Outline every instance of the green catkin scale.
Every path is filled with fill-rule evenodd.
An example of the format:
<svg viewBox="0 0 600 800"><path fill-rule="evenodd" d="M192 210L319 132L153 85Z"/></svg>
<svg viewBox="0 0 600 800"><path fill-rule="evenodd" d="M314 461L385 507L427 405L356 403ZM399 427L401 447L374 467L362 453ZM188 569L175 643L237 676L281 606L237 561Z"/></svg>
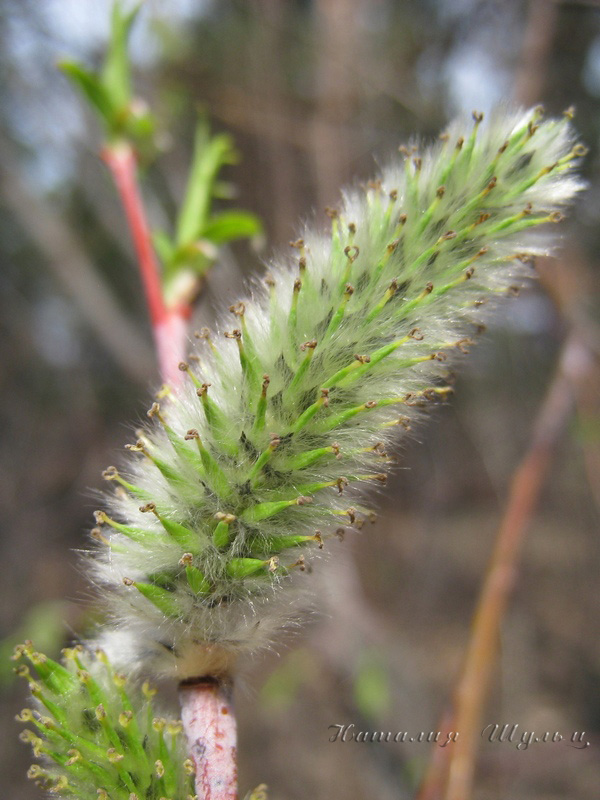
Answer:
<svg viewBox="0 0 600 800"><path fill-rule="evenodd" d="M181 363L183 383L152 406L149 426L140 433L122 473L112 466L104 474L117 490L97 517L94 571L114 620L100 641L116 664L184 678L227 671L237 656L267 644L279 628L295 619L304 605L305 559L327 547L327 540L342 523L360 525L365 515L357 504L362 491L384 483L390 443L423 413L423 408L448 396L448 366L467 350L489 311L531 272L530 257L548 252L553 224L581 186L573 168L584 149L575 143L569 116L544 121L538 109L456 122L439 142L417 154L406 149L373 183L346 193L338 210L329 212L331 229L327 234L307 229L289 256L270 264L266 285L257 287L251 299L231 306L220 333L197 335L205 341L198 368Z"/></svg>
<svg viewBox="0 0 600 800"><path fill-rule="evenodd" d="M16 672L29 681L34 708L26 708L16 718L28 726L21 734L21 739L32 746L34 755L43 761L43 766L32 765L27 775L47 791L65 798L126 800L192 800L194 766L186 757L187 746L180 721L168 721L156 714L153 703L154 690L145 684L140 688L130 683L124 675L115 672L102 651L91 652L81 647L64 650L62 664L34 651L30 642L16 648L14 658L19 663Z"/></svg>

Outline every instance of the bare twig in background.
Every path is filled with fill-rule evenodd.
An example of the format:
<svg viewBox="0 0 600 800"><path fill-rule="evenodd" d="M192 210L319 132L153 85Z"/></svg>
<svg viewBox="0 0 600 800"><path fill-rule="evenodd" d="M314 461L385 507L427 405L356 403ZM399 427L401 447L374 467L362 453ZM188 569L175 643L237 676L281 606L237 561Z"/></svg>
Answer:
<svg viewBox="0 0 600 800"><path fill-rule="evenodd" d="M600 327L591 314L581 313L588 303L589 298L594 297L593 269L584 254L574 243L570 243L567 251L561 259L539 259L536 266L539 273L541 282L564 318L586 344L592 354L600 357ZM585 383L578 388L576 401L583 461L590 490L598 509L600 509L600 443L594 433L595 420L600 419L600 364L597 360L595 366Z"/></svg>
<svg viewBox="0 0 600 800"><path fill-rule="evenodd" d="M535 426L529 448L513 476L506 510L499 529L489 568L479 600L472 627L472 631L460 680L456 688L454 701L455 709L453 729L459 732L458 740L449 751L447 784L443 797L447 800L466 800L471 794L480 721L498 650L500 628L516 578L519 556L524 538L539 500L542 487L552 461L554 449L571 414L577 389L591 369L593 361L587 347L573 334L565 344L560 357L557 373L548 391Z"/></svg>
<svg viewBox="0 0 600 800"><path fill-rule="evenodd" d="M523 541L536 507L552 458L554 447L571 413L581 378L590 373L593 364L591 352L573 326L573 331L562 349L557 372L538 415L529 449L513 475L506 509L498 531L488 570L478 601L462 670L455 689L452 707L441 718L439 730L459 731L458 741L450 748L433 748L429 768L419 790L418 800L465 800L471 796L481 717L497 657L500 628L516 578ZM521 56L515 72L514 93L517 101L529 106L540 100L545 86L548 61L556 28L558 12L557 4L543 0L530 0L528 18L521 46Z"/></svg>
<svg viewBox="0 0 600 800"><path fill-rule="evenodd" d="M81 318L90 326L123 372L133 380L146 386L154 370L152 352L135 326L119 308L76 237L62 219L28 187L20 176L7 165L15 161L6 142L1 142L0 149L2 199L7 208L13 213L45 256L45 262L65 293L72 298L81 314Z"/></svg>
<svg viewBox="0 0 600 800"><path fill-rule="evenodd" d="M581 386L577 396L577 408L579 423L582 430L582 444L584 461L589 487L598 510L600 511L600 442L597 436L587 437L587 428L589 423L594 424L600 417L600 365L596 363L596 368L594 369L586 386Z"/></svg>
<svg viewBox="0 0 600 800"><path fill-rule="evenodd" d="M564 317L570 320L572 332L563 348L556 376L541 407L528 451L514 474L504 517L499 529L488 573L480 596L462 674L455 690L453 707L447 710L438 724L438 730L460 732L460 742L450 748L433 747L429 768L417 800L459 800L470 796L479 730L479 720L489 688L491 673L498 654L497 640L517 571L522 543L534 513L553 455L553 449L575 406L584 422L598 414L600 364L598 360L597 331L591 322L576 319L572 307L580 307L586 269L574 253L568 269L566 260L540 259L539 268L541 281ZM600 490L596 477L600 468L600 457L597 444L582 441L582 449L590 490L600 506ZM447 780L447 794L443 794L443 787Z"/></svg>
<svg viewBox="0 0 600 800"><path fill-rule="evenodd" d="M433 759L417 800L464 800L471 796L475 757L479 735L480 719L497 655L500 628L516 578L518 561L523 541L538 502L543 484L551 464L554 448L571 414L577 390L594 366L592 355L576 334L572 334L563 347L556 375L550 386L535 425L530 445L513 477L506 510L499 529L489 567L476 610L464 665L454 695L453 711L442 720L443 730L459 731L459 737L452 747L436 749L437 758Z"/></svg>

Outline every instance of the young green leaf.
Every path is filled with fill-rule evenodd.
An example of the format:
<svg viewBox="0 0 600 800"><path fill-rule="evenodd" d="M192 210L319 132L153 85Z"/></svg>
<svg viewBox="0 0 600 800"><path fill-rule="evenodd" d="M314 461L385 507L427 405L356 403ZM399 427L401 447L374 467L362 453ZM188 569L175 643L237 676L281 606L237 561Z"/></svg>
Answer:
<svg viewBox="0 0 600 800"><path fill-rule="evenodd" d="M106 122L112 118L115 110L115 106L110 94L98 77L91 72L75 62L65 60L60 62L58 66L65 74L82 92L84 96L100 115L102 119Z"/></svg>
<svg viewBox="0 0 600 800"><path fill-rule="evenodd" d="M106 60L102 72L102 82L107 92L118 109L123 109L131 102L131 81L128 45L132 26L140 10L142 4L138 3L130 11L126 12L118 0L113 6L111 18L111 35Z"/></svg>
<svg viewBox="0 0 600 800"><path fill-rule="evenodd" d="M201 237L219 245L236 239L255 236L261 233L262 227L259 217L249 212L232 210L213 215L207 222L201 232Z"/></svg>
<svg viewBox="0 0 600 800"><path fill-rule="evenodd" d="M176 243L179 248L183 247L198 239L207 223L211 204L214 183L223 166L236 163L238 159L231 137L223 133L211 138L208 124L205 119L201 119L197 126L192 164L186 192L179 216L176 229Z"/></svg>

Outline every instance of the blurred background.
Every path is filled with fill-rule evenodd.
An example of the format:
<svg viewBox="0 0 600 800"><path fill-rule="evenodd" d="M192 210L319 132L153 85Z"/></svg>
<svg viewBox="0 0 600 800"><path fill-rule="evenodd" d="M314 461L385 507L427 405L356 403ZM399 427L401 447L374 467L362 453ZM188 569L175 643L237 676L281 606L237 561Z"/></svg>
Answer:
<svg viewBox="0 0 600 800"><path fill-rule="evenodd" d="M600 347L599 263L600 227L600 2L530 0L147 0L132 39L137 91L152 103L161 122L161 157L144 178L152 223L164 226L184 185L197 109L207 111L215 129L232 133L244 160L225 176L237 185L236 205L261 215L266 233L264 249L240 244L227 251L209 278L197 309L197 326L211 323L215 307L238 300L246 277L295 235L299 219L324 219L323 207L335 204L340 184L370 178L378 163L414 134L431 140L456 112L488 109L499 103L542 104L553 114L575 104L577 129L590 150L584 166L590 187L562 229L562 248L556 260L539 262L542 281L511 302L464 366L451 404L435 411L433 421L402 443L399 467L381 501L380 521L335 545L319 593L319 613L279 651L251 662L238 692L242 791L265 781L272 800L412 798L430 754L426 744L331 744L329 725L354 723L359 730L435 731L457 676L479 587L502 515L512 474L524 452L564 339L573 328L584 331L592 349ZM24 777L31 758L13 719L25 702L25 687L12 678L12 645L27 637L54 654L78 631L89 630L94 614L76 551L84 548L103 468L116 460L157 383L151 339L127 230L110 178L98 156L99 127L55 66L61 56L98 64L108 37L110 0L0 0L0 462L1 478L0 685L3 731L0 770L10 800L34 800L40 792ZM476 798L597 799L600 782L600 536L600 372L592 372L577 393L574 412L560 441L526 545L515 595L503 627L500 662L484 723L518 723L521 730L584 732L593 745L585 751L548 742L519 753L513 746L483 743L478 761Z"/></svg>

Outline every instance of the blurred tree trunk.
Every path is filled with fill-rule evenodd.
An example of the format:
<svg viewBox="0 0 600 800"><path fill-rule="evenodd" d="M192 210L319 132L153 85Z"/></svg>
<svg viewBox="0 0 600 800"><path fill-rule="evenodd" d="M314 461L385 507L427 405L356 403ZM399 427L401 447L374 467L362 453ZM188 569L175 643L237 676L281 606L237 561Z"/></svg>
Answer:
<svg viewBox="0 0 600 800"><path fill-rule="evenodd" d="M288 5L277 0L253 0L258 20L255 30L255 37L248 47L252 66L252 80L255 103L250 107L250 113L264 116L265 108L269 122L268 131L260 137L260 151L262 155L262 166L269 184L273 210L268 220L272 240L278 244L290 239L294 232L293 227L300 211L299 190L293 151L290 143L296 138L290 128L293 124L293 117L284 70L287 64L284 36L289 14ZM255 124L260 130L261 124L259 119Z"/></svg>
<svg viewBox="0 0 600 800"><path fill-rule="evenodd" d="M557 22L558 10L558 3L541 0L530 0L528 17L521 48L520 58L515 71L514 90L514 96L517 101L527 107L539 102L543 96L548 72L548 62L551 52Z"/></svg>
<svg viewBox="0 0 600 800"><path fill-rule="evenodd" d="M340 186L348 180L352 153L350 130L353 117L357 110L359 92L357 82L363 55L363 21L369 5L364 0L314 0L314 32L316 61L314 67L315 110L312 122L311 139L318 209L322 208L337 201Z"/></svg>

